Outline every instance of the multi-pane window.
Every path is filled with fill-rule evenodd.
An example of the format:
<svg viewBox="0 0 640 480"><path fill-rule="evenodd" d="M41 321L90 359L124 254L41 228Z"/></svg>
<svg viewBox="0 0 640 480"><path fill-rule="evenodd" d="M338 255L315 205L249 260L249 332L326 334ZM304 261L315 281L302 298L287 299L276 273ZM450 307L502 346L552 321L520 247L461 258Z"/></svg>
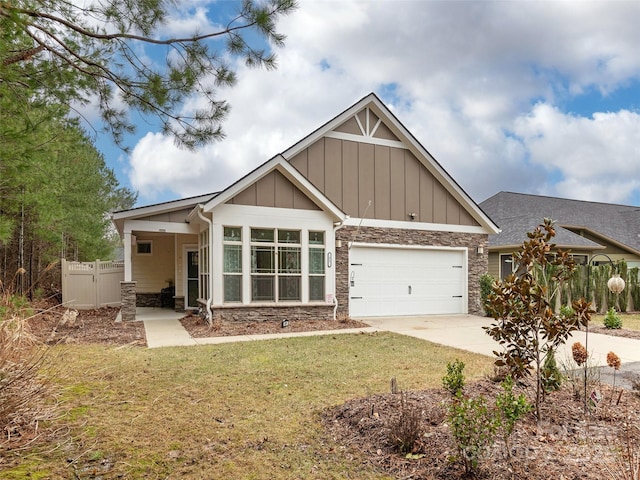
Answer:
<svg viewBox="0 0 640 480"><path fill-rule="evenodd" d="M325 249L324 232L311 231L309 234L309 301L323 301L325 297L325 266L324 259Z"/></svg>
<svg viewBox="0 0 640 480"><path fill-rule="evenodd" d="M278 299L284 301L297 301L301 300L301 258L300 231L284 230L278 230L278 247L277 251L278 259Z"/></svg>
<svg viewBox="0 0 640 480"><path fill-rule="evenodd" d="M242 229L239 227L224 227L223 238L223 278L224 302L240 302L242 299Z"/></svg>
<svg viewBox="0 0 640 480"><path fill-rule="evenodd" d="M251 233L251 301L301 301L301 247L300 230L281 230L252 228Z"/></svg>
<svg viewBox="0 0 640 480"><path fill-rule="evenodd" d="M199 253L198 257L199 263L199 290L200 292L199 297L203 299L209 299L209 257L210 253L209 246L209 229L204 229L199 236Z"/></svg>

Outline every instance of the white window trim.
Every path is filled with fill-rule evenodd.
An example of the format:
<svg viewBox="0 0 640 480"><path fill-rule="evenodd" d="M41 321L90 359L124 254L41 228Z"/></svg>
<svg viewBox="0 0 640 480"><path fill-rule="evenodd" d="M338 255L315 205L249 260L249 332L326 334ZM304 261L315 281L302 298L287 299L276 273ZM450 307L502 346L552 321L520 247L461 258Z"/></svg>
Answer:
<svg viewBox="0 0 640 480"><path fill-rule="evenodd" d="M328 301L332 303L335 296L335 261L329 267L326 263L326 256L330 253L335 260L335 241L333 218L323 211L295 210L289 209L226 204L215 207L213 214L212 237L212 275L211 279L212 291L212 308L232 308L268 306L295 307L303 305L323 305ZM250 228L301 230L302 255L301 259L302 301L270 302L251 302L251 277L250 273L251 263ZM242 252L243 272L243 300L241 304L223 302L222 276L223 248L223 227L234 225L242 226L243 246ZM325 231L325 301L309 301L308 284L308 231Z"/></svg>

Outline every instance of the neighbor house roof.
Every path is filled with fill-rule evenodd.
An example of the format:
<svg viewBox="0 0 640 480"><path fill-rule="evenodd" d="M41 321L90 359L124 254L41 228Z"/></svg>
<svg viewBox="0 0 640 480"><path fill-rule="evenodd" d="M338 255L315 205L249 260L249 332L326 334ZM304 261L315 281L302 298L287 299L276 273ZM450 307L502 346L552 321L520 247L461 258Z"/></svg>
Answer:
<svg viewBox="0 0 640 480"><path fill-rule="evenodd" d="M500 226L502 232L489 238L489 247L511 247L520 245L527 239L526 233L532 230L546 218L556 221L556 235L553 241L560 248L604 249L603 243L612 244L636 254L640 254L640 207L542 196L509 192L501 192L480 203L480 207ZM594 240L580 236L582 231Z"/></svg>

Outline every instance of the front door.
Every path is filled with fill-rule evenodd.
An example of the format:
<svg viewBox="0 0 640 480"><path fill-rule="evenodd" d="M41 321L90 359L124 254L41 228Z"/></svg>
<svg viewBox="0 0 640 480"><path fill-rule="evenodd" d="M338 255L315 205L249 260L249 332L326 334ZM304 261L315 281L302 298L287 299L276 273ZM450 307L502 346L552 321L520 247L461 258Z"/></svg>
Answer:
<svg viewBox="0 0 640 480"><path fill-rule="evenodd" d="M195 250L187 250L186 260L187 262L187 269L186 267L187 276L186 283L187 281L186 302L185 308L197 308L198 290L198 279L199 275L198 268L198 251L194 249Z"/></svg>

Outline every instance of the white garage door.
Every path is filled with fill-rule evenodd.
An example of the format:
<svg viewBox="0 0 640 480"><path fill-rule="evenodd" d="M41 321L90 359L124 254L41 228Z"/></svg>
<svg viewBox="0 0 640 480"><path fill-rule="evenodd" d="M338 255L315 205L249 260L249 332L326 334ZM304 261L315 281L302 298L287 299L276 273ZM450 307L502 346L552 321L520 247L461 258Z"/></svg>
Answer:
<svg viewBox="0 0 640 480"><path fill-rule="evenodd" d="M360 247L354 245L350 252L349 278L350 316L355 317L466 313L466 285L467 271L466 258L462 250L444 250L409 248Z"/></svg>

